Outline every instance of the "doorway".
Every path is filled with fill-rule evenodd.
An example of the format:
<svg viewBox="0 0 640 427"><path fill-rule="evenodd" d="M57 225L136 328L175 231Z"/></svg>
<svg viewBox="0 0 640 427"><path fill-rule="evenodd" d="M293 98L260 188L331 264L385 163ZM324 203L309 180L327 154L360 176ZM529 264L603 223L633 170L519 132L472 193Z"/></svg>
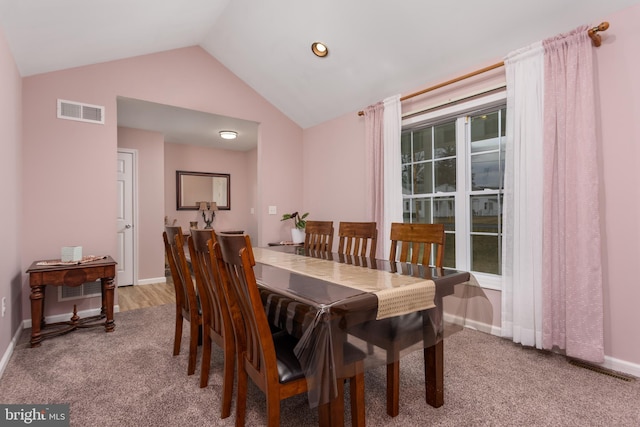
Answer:
<svg viewBox="0 0 640 427"><path fill-rule="evenodd" d="M116 258L117 264L117 283L119 287L132 285L136 284L136 234L135 230L136 208L136 202L137 198L135 181L137 160L137 151L129 149L118 149L117 172L117 222L116 226L117 234L117 253Z"/></svg>

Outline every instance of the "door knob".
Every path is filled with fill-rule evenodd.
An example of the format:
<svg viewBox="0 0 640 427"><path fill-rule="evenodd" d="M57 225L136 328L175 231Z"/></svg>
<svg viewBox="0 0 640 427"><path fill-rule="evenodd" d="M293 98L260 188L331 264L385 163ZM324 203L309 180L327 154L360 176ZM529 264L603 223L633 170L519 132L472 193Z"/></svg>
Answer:
<svg viewBox="0 0 640 427"><path fill-rule="evenodd" d="M132 225L130 224L128 224L124 226L126 227L124 228L128 229L132 228Z"/></svg>

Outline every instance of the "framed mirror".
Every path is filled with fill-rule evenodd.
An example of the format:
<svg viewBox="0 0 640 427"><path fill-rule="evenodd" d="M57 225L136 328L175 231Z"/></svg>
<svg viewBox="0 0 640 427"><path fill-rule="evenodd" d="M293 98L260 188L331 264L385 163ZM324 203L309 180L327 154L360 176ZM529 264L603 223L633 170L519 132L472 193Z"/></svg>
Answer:
<svg viewBox="0 0 640 427"><path fill-rule="evenodd" d="M200 201L216 202L218 210L230 210L230 174L183 171L176 171L177 210L198 210Z"/></svg>

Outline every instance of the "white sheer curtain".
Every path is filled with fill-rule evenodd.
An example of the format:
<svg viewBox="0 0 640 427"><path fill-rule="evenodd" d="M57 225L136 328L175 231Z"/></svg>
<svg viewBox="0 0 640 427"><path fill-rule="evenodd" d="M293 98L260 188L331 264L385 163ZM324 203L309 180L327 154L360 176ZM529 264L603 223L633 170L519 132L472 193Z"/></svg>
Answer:
<svg viewBox="0 0 640 427"><path fill-rule="evenodd" d="M402 222L401 163L400 147L401 133L401 113L400 96L396 95L368 107L364 110L365 124L365 138L367 142L367 173L369 185L367 190L371 220L376 221L378 230L378 240L377 253L379 258L386 258L390 250L390 223L395 222Z"/></svg>
<svg viewBox="0 0 640 427"><path fill-rule="evenodd" d="M515 343L542 348L542 211L543 135L544 55L543 44L539 42L509 54L505 61L507 84L507 140L506 147L503 222L502 315L502 336L512 338Z"/></svg>
<svg viewBox="0 0 640 427"><path fill-rule="evenodd" d="M378 242L382 242L382 248L377 247L383 251L378 253L380 258L387 258L390 251L390 231L392 222L403 222L402 178L401 149L401 110L400 95L395 95L384 100L384 208L383 221L378 223Z"/></svg>

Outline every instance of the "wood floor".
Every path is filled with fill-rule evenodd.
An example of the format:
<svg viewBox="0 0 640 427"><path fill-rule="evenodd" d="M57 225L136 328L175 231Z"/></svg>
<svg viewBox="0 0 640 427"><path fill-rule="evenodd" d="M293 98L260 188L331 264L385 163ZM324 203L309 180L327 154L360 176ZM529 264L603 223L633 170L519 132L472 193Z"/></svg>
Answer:
<svg viewBox="0 0 640 427"><path fill-rule="evenodd" d="M124 311L166 304L170 303L175 304L175 295L173 283L169 279L167 283L163 283L120 287L117 288L118 301L120 312Z"/></svg>

